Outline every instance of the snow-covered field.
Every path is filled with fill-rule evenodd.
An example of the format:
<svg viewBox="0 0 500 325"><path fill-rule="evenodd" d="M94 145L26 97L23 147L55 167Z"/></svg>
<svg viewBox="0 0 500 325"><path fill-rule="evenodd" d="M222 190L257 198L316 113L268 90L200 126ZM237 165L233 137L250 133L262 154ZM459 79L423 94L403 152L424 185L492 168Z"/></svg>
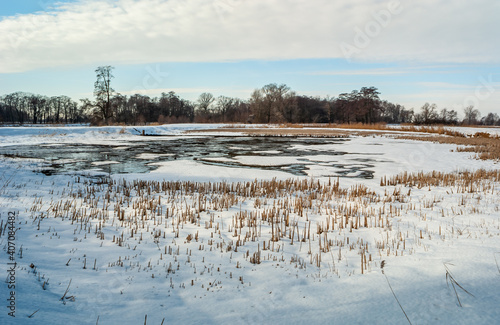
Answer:
<svg viewBox="0 0 500 325"><path fill-rule="evenodd" d="M352 137L341 141L296 139L271 145L266 137L257 145L241 134L237 145L226 137L213 142L217 132L184 135L182 131L220 127L216 125L174 125L150 127L126 127L0 128L0 146L4 155L0 160L0 223L2 227L0 271L6 280L1 283L0 297L5 306L0 312L0 324L145 324L193 324L317 323L328 324L408 324L404 311L412 324L495 324L500 318L500 183L484 178L467 187L460 183L437 186L381 186L381 178L406 172L453 172L459 170L498 169L498 162L474 160L471 153L455 152L456 146L400 140L382 136ZM39 156L21 148L37 146L46 150L101 145L98 158ZM168 152L170 145L191 139L197 149L200 138L209 145L225 146L215 154L200 153L204 158ZM138 171L119 172L124 160L120 156L132 147ZM89 160L85 170L59 168L43 174L52 166L79 165L79 160ZM142 131L159 137L138 137ZM9 234L9 226L18 230ZM7 314L15 310L15 318Z"/></svg>

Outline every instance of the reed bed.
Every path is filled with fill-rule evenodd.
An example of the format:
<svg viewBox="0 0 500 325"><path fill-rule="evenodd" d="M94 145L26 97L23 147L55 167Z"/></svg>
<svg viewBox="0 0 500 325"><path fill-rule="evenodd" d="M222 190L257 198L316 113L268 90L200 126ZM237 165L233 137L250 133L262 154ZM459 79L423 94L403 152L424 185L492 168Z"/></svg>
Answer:
<svg viewBox="0 0 500 325"><path fill-rule="evenodd" d="M491 134L486 132L477 132L471 135L455 130L450 129L444 126L429 126L403 125L397 128L388 126L384 123L372 124L352 123L354 124L283 124L258 126L258 128L249 128L239 125L227 125L219 129L220 132L239 132L254 136L286 136L347 138L354 135L359 136L372 136L381 135L379 131L390 131L390 133L381 133L385 136L394 137L398 139L432 142L444 144L454 144L458 145L456 152L471 152L476 154L475 158L482 160L500 160L500 136ZM213 132L213 130L198 130L194 132ZM408 133L421 133L419 134L403 134L403 132Z"/></svg>
<svg viewBox="0 0 500 325"><path fill-rule="evenodd" d="M187 133L219 132L226 133L244 133L251 136L270 136L309 137L345 138L347 138L351 133L347 131L336 129L317 128L313 129L304 129L300 127L288 128L287 129L267 126L266 127L252 128L239 127L225 127L214 130L204 130L188 131Z"/></svg>
<svg viewBox="0 0 500 325"><path fill-rule="evenodd" d="M403 244L389 239L373 250L363 239L354 237L352 233L364 228L390 229L393 217L401 215L401 207L370 207L387 199L361 185L345 189L340 187L338 179L325 184L311 180L285 180L257 181L242 183L206 183L190 182L114 181L101 179L97 182L87 182L78 191L68 190L68 199L50 202L48 209L43 212L41 199L35 199L31 210L34 224L40 223L46 218L54 218L73 225L75 234L93 235L101 241L132 249L142 242L153 240L162 251L161 258L178 256L189 246L188 260L192 248L207 253L207 263L211 252L227 255L230 260L235 253L242 254L243 260L238 260L237 268L245 262L255 265L267 262L286 262L298 269L306 269L307 265L318 267L324 266L324 259L335 253L339 262L349 251L359 254L359 271L364 274L373 262L373 255L404 254ZM166 274L175 273L181 266L175 257L166 267ZM122 257L108 263L107 267L124 267L128 261ZM299 251L289 255L282 254L286 246L297 246ZM84 259L83 268L90 268Z"/></svg>
<svg viewBox="0 0 500 325"><path fill-rule="evenodd" d="M46 220L57 220L73 227L74 241L94 239L100 242L102 247L114 246L123 249L123 253L110 260L100 261L94 256L84 255L76 262L63 260L67 267L76 267L95 272L117 268L140 272L148 272L152 278L164 277L170 280L172 288L197 286L209 291L219 290L229 281L237 281L238 285L248 285L239 270L251 267L282 267L309 275L315 270L337 276L369 273L377 269L383 259L406 256L425 249L434 237L444 241L465 231L456 224L443 221L417 226L416 219L426 223L438 217L462 215L481 212L472 196L480 192L495 195L495 186L500 180L500 172L478 171L447 174L437 172L429 173L406 174L381 179L381 184L386 190L376 192L361 184L345 188L341 187L339 178L324 182L310 179L260 180L233 183L217 182L213 183L99 179L76 179L74 183L56 193L50 202L43 202L43 198L35 198L30 209L32 221L39 231L43 231ZM415 199L413 193L420 190L427 194L429 187L445 187L457 197L457 204L443 208L436 208L443 198L433 194ZM138 257L136 252L152 245L158 251L146 262ZM194 277L174 285L175 274L188 270ZM380 235L366 238L366 230ZM406 228L399 227L401 222L412 223ZM410 186L415 189L405 190L403 186Z"/></svg>
<svg viewBox="0 0 500 325"><path fill-rule="evenodd" d="M381 135L379 131L389 131L392 133L381 133L386 136L394 137L398 139L433 142L444 144L454 144L458 145L456 152L471 152L476 153L476 158L483 160L500 160L500 137L486 132L477 132L471 135L441 126L424 126L404 125L398 128L391 127L384 124L284 124L280 125L274 125L255 128L245 128L238 126L226 126L217 130L221 132L240 132L254 136L289 136L312 137L324 137L347 138L354 135L361 136L370 136ZM403 134L403 132L408 133L420 133L418 134ZM213 130L205 130L208 132L213 132Z"/></svg>
<svg viewBox="0 0 500 325"><path fill-rule="evenodd" d="M256 128L247 128L243 126L235 124L225 125L220 129L227 130L235 129L248 131L261 129L274 129L281 130L281 132L287 132L282 129L301 129L308 128L306 132L312 129L318 129L322 130L329 129L340 129L361 130L370 131L368 130L387 131L395 131L423 133L435 134L462 137L468 137L465 133L449 129L442 125L431 126L407 125L402 125L399 127L389 126L385 123L376 123L372 124L358 123L347 123L339 124L335 123L331 124L301 124L286 123L282 124L277 124L263 125Z"/></svg>
<svg viewBox="0 0 500 325"><path fill-rule="evenodd" d="M458 131L452 130L442 126L424 126L404 125L398 128L391 127L384 124L310 124L282 124L284 125L265 126L257 128L247 128L227 126L217 130L223 132L240 132L255 136L286 136L347 138L354 135L361 136L371 136L380 135L380 132L372 132L375 131L392 131L381 135L393 137L398 139L431 142L443 144L457 144L456 152L467 152L476 153L475 158L482 160L500 160L500 137L486 132L477 132L471 135ZM402 132L419 133L414 135L410 134L402 134ZM212 132L214 130L206 130Z"/></svg>
<svg viewBox="0 0 500 325"><path fill-rule="evenodd" d="M491 135L487 133L479 132L469 137L457 136L415 136L411 135L397 136L398 139L422 141L428 141L443 144L454 144L458 145L456 152L467 152L476 153L475 158L482 160L500 160L500 137Z"/></svg>
<svg viewBox="0 0 500 325"><path fill-rule="evenodd" d="M485 170L481 169L473 172L468 171L449 173L434 171L426 173L422 172L414 173L405 172L391 177L383 176L380 185L383 186L391 186L402 185L411 187L415 187L419 189L426 187L448 187L452 186L456 188L458 193L473 193L490 192L494 190L495 182L500 182L500 170Z"/></svg>

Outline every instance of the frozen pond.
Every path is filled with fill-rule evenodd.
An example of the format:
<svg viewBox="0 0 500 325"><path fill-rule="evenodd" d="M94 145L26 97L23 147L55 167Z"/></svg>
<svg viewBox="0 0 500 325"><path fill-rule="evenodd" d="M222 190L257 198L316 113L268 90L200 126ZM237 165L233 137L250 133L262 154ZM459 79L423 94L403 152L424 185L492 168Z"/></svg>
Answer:
<svg viewBox="0 0 500 325"><path fill-rule="evenodd" d="M21 168L50 175L72 174L85 175L113 175L119 178L155 180L159 179L201 181L245 181L259 179L310 177L326 181L331 177L342 177L344 185L361 182L378 186L380 177L404 172L469 170L499 168L495 161L477 161L472 153L456 151L456 145L414 141L395 138L390 136L363 136L351 135L347 137L325 138L294 136L250 136L243 133L225 133L214 129L223 125L165 125L161 126L131 127L10 127L0 128L0 158ZM141 136L142 131L156 136ZM197 132L209 128L214 131Z"/></svg>
<svg viewBox="0 0 500 325"><path fill-rule="evenodd" d="M369 179L373 177L374 159L381 155L377 153L364 153L362 158L356 155L349 159L339 159L339 155L345 158L355 153L349 152L349 138L308 138L276 137L223 136L138 137L136 141L129 141L115 144L53 143L30 145L5 146L0 148L0 154L4 156L27 159L40 159L44 161L42 172L48 175L63 173L70 171L96 170L112 174L143 173L154 171L163 163L176 160L190 160L206 165L250 169L254 172L258 170L269 170L286 172L293 176L308 176L307 170L318 168L329 170L328 176L352 177Z"/></svg>

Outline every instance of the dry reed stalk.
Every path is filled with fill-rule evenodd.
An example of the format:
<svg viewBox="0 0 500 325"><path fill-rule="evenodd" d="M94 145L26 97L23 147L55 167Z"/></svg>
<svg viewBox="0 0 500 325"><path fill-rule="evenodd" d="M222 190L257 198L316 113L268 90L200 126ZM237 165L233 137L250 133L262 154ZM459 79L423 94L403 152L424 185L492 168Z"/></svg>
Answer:
<svg viewBox="0 0 500 325"><path fill-rule="evenodd" d="M59 299L63 301L63 303L65 303L64 299L65 299L68 292L69 292L69 288L71 284L72 280L71 278L70 280L66 290L63 295L63 296Z"/></svg>
<svg viewBox="0 0 500 325"><path fill-rule="evenodd" d="M460 302L459 296L457 291L457 287L462 290L466 293L473 297L475 296L469 292L458 283L452 274L448 267L446 263L443 263L444 266L446 270L446 282L449 288L449 286L450 282L452 286L458 302L459 306L462 307L461 300Z"/></svg>
<svg viewBox="0 0 500 325"><path fill-rule="evenodd" d="M385 260L384 259L381 263L381 267L382 273L384 276L394 297L405 316L410 325L412 324L407 314L402 306L393 289L391 285L387 276L384 271L385 264Z"/></svg>
<svg viewBox="0 0 500 325"><path fill-rule="evenodd" d="M491 185L491 182L500 182L500 170L485 170L481 169L473 172L467 171L463 171L448 173L439 172L435 171L427 173L420 172L416 173L409 173L405 172L388 178L386 176L382 177L381 182L382 186L394 186L401 185L421 188L433 186L456 186L460 192L464 193L466 192L473 193L479 190L489 189L487 186L486 182Z"/></svg>
<svg viewBox="0 0 500 325"><path fill-rule="evenodd" d="M40 309L37 309L37 310L33 312L33 313L28 316L28 318L32 318Z"/></svg>
<svg viewBox="0 0 500 325"><path fill-rule="evenodd" d="M380 228L387 236L373 245L378 255L401 256L412 254L415 245L425 248L425 241L435 234L427 228L418 228L411 235L393 231L393 219L411 211L433 208L439 198L433 197L416 204L410 201L411 191L403 191L400 185L424 188L434 186L457 186L451 191L464 193L462 198L464 205L470 200L466 194L484 190L492 191L491 182L500 180L500 172L486 171L454 173L406 173L381 179L381 186L397 186L379 194L362 185L356 185L346 188L339 187L339 179L321 183L312 179L264 180L229 183L225 182L203 183L188 181L181 182L155 181L119 181L104 178L96 181L84 181L80 190L71 192L65 197L46 204L50 206L45 213L38 199L33 202L32 213L41 224L45 218L58 218L74 225L75 241L80 232L85 235L92 233L103 242L107 241L134 251L143 241L153 241L161 252L159 260L165 259L167 275L175 273L180 267L180 249L186 249L187 264L193 264L198 260L191 256L190 248L194 247L201 251L219 252L232 259L234 253L242 253L244 260L235 260L236 268L242 268L244 261L257 265L267 261L285 261L284 246L299 243L293 250L302 251L302 242L306 245L302 256L288 255L287 261L304 270L308 262L315 267L322 268L322 253L338 251L338 259L347 261L351 252L358 252L362 274L366 274L371 268L373 247L356 234L363 228ZM123 267L130 257L120 257L116 260L108 263L108 267ZM210 236L207 241L192 227L204 228ZM425 221L428 216L420 211L420 218ZM146 268L151 269L155 261L149 261ZM95 258L93 269L97 270ZM86 269L86 255L83 262ZM182 238L181 243L174 242Z"/></svg>
<svg viewBox="0 0 500 325"><path fill-rule="evenodd" d="M496 257L496 254L500 254L500 253L494 253L494 258L496 263L497 269L499 272L500 274L500 267Z"/></svg>

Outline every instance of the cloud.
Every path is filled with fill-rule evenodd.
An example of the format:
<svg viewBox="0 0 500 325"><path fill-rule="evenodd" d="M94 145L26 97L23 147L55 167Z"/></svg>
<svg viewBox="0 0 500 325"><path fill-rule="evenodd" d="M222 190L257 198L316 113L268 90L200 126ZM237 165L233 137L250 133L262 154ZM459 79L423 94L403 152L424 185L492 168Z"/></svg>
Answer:
<svg viewBox="0 0 500 325"><path fill-rule="evenodd" d="M401 67L391 68L360 69L354 70L347 70L325 71L319 71L308 73L310 75L319 75L342 76L377 76L396 75L422 73L432 73L434 74L451 73L449 69L452 68L457 68L461 66L445 65L432 65L428 66L424 65L417 65L419 66L414 66L399 68Z"/></svg>
<svg viewBox="0 0 500 325"><path fill-rule="evenodd" d="M123 64L159 62L216 62L255 59L270 60L308 58L346 58L350 60L467 63L498 63L500 59L500 46L495 36L500 27L500 20L496 18L500 4L492 0L465 1L427 0L411 2L355 0L347 2L324 0L138 0L120 0L112 1L83 0L76 2L61 4L45 12L7 17L0 21L0 73L20 72L43 68L92 64Z"/></svg>
<svg viewBox="0 0 500 325"><path fill-rule="evenodd" d="M361 76L374 75L393 75L404 74L408 73L408 69L395 69L390 68L386 69L370 69L350 70L330 71L326 71L310 73L312 75L325 75L346 76L358 76L363 75Z"/></svg>
<svg viewBox="0 0 500 325"><path fill-rule="evenodd" d="M436 89L442 89L463 90L467 90L472 91L474 90L474 86L470 85L457 84L445 82L419 82L416 84L427 88Z"/></svg>

